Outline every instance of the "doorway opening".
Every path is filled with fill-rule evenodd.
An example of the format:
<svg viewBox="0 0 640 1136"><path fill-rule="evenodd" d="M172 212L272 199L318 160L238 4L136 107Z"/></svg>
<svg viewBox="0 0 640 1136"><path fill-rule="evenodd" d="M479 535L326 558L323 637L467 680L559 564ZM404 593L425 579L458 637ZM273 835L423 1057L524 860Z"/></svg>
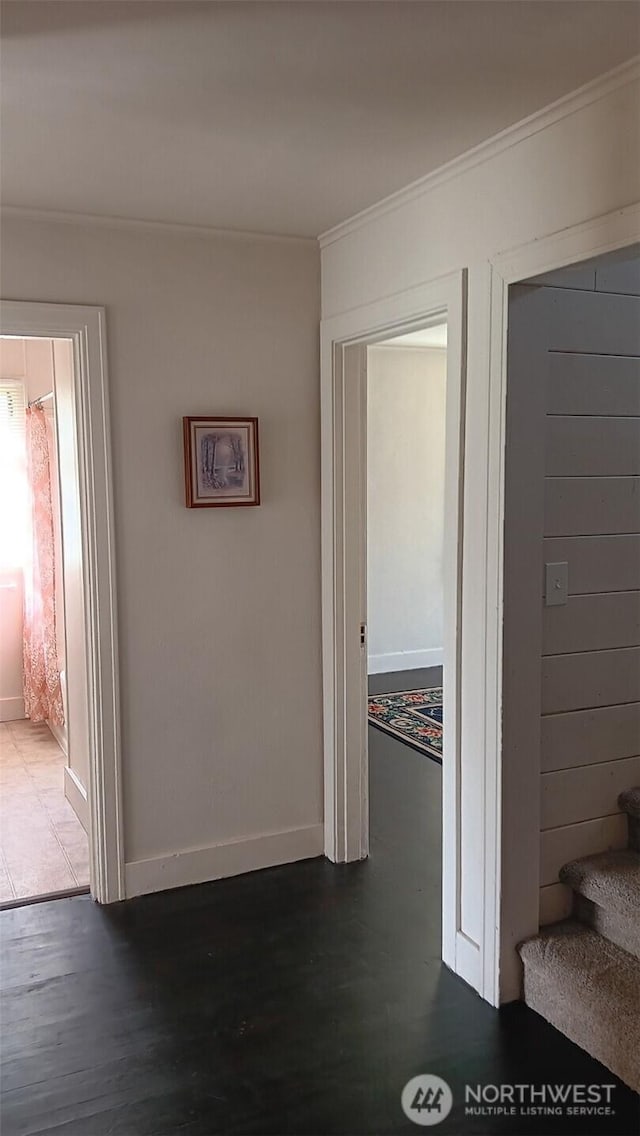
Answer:
<svg viewBox="0 0 640 1136"><path fill-rule="evenodd" d="M73 384L73 358L71 340L4 336L0 340L0 544L2 548L0 595L3 629L0 704L0 772L3 788L0 804L0 903L12 905L89 890L87 692L83 664L84 613L81 576L76 561L79 545L79 483L73 449L68 447L69 424L64 413Z"/></svg>
<svg viewBox="0 0 640 1136"><path fill-rule="evenodd" d="M431 881L441 898L441 921L425 893L428 881L418 888L422 917L429 911L429 957L434 958L433 932L437 942L435 956L477 989L481 980L480 945L466 930L475 908L462 902L459 865L463 840L460 786L460 731L462 539L464 424L466 385L466 271L462 271L322 323L323 435L323 633L325 784L325 854L337 863L363 859L369 856L370 828L375 852L379 832L384 845L384 824L398 821L385 805L384 777L393 767L394 741L397 768L409 771L416 761L415 775L426 790L432 816L414 817L416 843L411 855L422 863L431 857ZM432 418L440 417L432 458L439 480L439 503L434 506L434 532L441 531L441 547L429 571L414 583L413 608L426 596L432 607L429 618L403 613L406 631L420 621L422 635L434 617L440 641L399 643L386 648L374 621L367 643L367 529L368 467L377 471L378 487L392 517L390 477L367 449L367 369L376 352L412 351L417 345L388 343L415 332L429 338L421 347L440 350L440 360L431 377ZM425 672L409 681L422 691L418 725L412 717L413 738L390 733L382 710L369 703L369 680L378 704L385 684L388 696L399 693L397 684L408 689L401 670ZM414 483L424 479L424 455L413 453L406 463ZM403 486L402 427L396 421L390 435L399 451L400 472L391 476ZM390 564L396 551L383 533L378 565ZM369 804L369 709L377 720L372 732L371 814ZM419 512L425 505L429 487L412 505ZM413 451L425 448L424 436L412 441ZM426 847L427 831L435 843L431 851ZM395 678L369 676L370 669ZM406 862L405 879L412 873L412 863ZM396 558L401 563L408 559L406 550ZM389 759L376 755L387 746ZM393 397L386 413L391 421ZM405 667L407 659L422 665ZM441 768L437 758L447 755Z"/></svg>
<svg viewBox="0 0 640 1136"><path fill-rule="evenodd" d="M98 902L113 902L125 896L119 744L118 664L115 589L115 562L104 312L98 308L4 300L0 336L0 475L1 613L3 632L0 664L0 773L4 785L0 805L0 904L8 907L88 890Z"/></svg>
<svg viewBox="0 0 640 1136"><path fill-rule="evenodd" d="M425 897L424 927L430 953L439 954L442 856L442 794L443 724L445 459L447 354L447 324L443 322L382 341L367 348L366 401L367 405L366 448L367 476L366 529L367 554L366 609L366 642L367 646L370 854L373 860L401 861L412 870L398 873L412 891Z"/></svg>

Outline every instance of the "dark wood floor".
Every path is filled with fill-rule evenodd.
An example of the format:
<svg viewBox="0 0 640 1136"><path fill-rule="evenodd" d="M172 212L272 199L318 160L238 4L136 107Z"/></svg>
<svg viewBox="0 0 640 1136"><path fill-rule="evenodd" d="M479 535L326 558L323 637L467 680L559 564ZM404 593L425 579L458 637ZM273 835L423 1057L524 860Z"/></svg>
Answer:
<svg viewBox="0 0 640 1136"><path fill-rule="evenodd" d="M83 1136L212 1136L216 1134L394 1134L420 1131L400 1111L400 1092L408 1078L422 1072L436 1072L452 1085L455 1109L436 1131L451 1134L631 1133L638 1131L638 1099L607 1072L521 1004L493 1011L440 963L440 767L375 730L371 731L372 850L368 862L337 867L321 859L139 899L104 910L82 896L1 912L4 1064L3 1136L49 1133ZM615 1083L615 1117L594 1121L464 1118L461 1103L464 1083Z"/></svg>
<svg viewBox="0 0 640 1136"><path fill-rule="evenodd" d="M375 695L408 690L425 689L442 685L443 679L443 667L432 667L396 672L389 674L378 674L369 676L368 683L370 695Z"/></svg>

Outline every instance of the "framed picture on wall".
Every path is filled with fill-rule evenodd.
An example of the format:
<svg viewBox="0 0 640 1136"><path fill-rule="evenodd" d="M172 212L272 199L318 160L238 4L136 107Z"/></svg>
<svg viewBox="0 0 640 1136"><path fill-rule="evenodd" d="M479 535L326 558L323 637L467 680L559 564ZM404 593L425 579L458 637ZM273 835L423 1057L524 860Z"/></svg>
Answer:
<svg viewBox="0 0 640 1136"><path fill-rule="evenodd" d="M259 471L258 419L253 417L189 416L183 419L186 504L188 508L201 508L260 505Z"/></svg>

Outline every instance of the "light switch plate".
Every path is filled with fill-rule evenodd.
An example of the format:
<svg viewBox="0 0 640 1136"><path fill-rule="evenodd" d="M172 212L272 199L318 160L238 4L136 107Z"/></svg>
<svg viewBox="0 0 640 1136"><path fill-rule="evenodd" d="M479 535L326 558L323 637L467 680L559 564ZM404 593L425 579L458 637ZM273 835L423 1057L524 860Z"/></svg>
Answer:
<svg viewBox="0 0 640 1136"><path fill-rule="evenodd" d="M545 606L551 606L565 605L568 601L568 562L557 562L545 564Z"/></svg>

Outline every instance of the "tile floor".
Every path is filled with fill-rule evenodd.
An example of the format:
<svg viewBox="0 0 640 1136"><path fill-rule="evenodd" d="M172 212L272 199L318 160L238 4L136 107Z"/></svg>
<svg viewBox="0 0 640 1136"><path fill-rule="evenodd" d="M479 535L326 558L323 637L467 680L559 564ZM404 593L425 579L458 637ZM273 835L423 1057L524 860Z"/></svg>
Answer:
<svg viewBox="0 0 640 1136"><path fill-rule="evenodd" d="M86 833L65 797L63 775L66 758L46 724L19 720L0 724L0 903L89 885L88 843Z"/></svg>

